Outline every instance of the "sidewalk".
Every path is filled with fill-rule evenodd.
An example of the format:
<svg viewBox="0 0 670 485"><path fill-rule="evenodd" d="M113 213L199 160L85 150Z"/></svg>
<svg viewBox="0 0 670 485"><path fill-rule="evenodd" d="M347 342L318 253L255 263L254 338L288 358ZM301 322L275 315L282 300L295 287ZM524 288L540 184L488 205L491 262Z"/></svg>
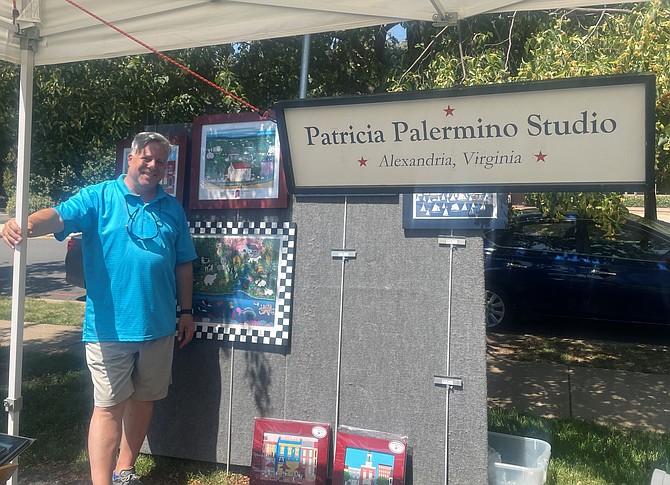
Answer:
<svg viewBox="0 0 670 485"><path fill-rule="evenodd" d="M670 208L657 208L657 220L670 223ZM629 212L643 217L644 213L644 208L640 207L629 207Z"/></svg>
<svg viewBox="0 0 670 485"><path fill-rule="evenodd" d="M33 323L25 323L23 336L24 344L24 352L55 352L70 351L79 353L84 356L84 346L81 340L81 327ZM11 333L10 322L6 320L0 320L0 346L9 348L10 344Z"/></svg>
<svg viewBox="0 0 670 485"><path fill-rule="evenodd" d="M586 420L615 426L668 433L670 429L670 376L573 366L524 363L488 356L487 361L488 402L490 406L513 408L518 411L542 417Z"/></svg>
<svg viewBox="0 0 670 485"><path fill-rule="evenodd" d="M670 376L574 366L525 363L488 355L487 362L488 401L490 406L513 408L520 412L548 418L579 419L630 428L670 433ZM56 352L69 351L84 354L80 328L47 324L27 323L24 328L24 352ZM0 346L9 347L11 334L9 321L0 320Z"/></svg>

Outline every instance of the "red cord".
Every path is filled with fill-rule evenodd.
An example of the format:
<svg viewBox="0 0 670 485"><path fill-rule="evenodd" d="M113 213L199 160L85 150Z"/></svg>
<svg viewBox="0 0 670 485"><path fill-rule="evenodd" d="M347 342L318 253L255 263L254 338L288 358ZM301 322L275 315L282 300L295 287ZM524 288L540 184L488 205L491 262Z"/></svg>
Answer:
<svg viewBox="0 0 670 485"><path fill-rule="evenodd" d="M68 3L84 12L104 24L135 42L185 71L202 81L229 96L239 103L249 108L263 118L268 118L268 112L261 114L260 109L256 107L214 83L180 63L155 49L109 22L105 20L71 0L64 0Z"/></svg>
<svg viewBox="0 0 670 485"><path fill-rule="evenodd" d="M18 9L17 8L16 0L13 0L13 5L12 16L13 24L16 25L16 21L20 15L20 13Z"/></svg>

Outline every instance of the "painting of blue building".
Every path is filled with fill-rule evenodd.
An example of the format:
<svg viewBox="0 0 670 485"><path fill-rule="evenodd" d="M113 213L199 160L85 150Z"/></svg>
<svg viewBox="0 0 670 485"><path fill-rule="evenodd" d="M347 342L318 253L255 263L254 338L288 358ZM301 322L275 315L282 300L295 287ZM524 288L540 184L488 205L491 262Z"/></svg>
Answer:
<svg viewBox="0 0 670 485"><path fill-rule="evenodd" d="M316 484L316 469L318 460L317 439L311 437L284 435L273 433L265 433L262 446L263 458L261 474L264 479L268 479L278 482L287 482L301 484Z"/></svg>

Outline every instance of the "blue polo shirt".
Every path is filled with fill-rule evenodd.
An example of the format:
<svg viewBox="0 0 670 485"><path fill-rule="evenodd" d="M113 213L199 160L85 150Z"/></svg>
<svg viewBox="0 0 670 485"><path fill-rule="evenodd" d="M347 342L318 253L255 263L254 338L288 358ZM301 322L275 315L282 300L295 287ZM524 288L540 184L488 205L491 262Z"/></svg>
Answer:
<svg viewBox="0 0 670 485"><path fill-rule="evenodd" d="M158 186L157 198L145 204L140 196L131 193L124 182L125 175L121 175L118 179L83 188L74 196L54 208L64 221L64 230L54 236L62 242L70 233L81 232L84 269L87 294L82 340L90 342L111 341L143 341L156 339L175 333L176 290L175 265L194 260L196 256L183 207L175 198L168 195Z"/></svg>

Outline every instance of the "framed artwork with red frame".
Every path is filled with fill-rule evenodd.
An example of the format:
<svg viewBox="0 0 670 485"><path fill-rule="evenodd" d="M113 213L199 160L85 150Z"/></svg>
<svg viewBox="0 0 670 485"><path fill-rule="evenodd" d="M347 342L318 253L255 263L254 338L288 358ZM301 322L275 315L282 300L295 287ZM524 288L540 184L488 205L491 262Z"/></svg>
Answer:
<svg viewBox="0 0 670 485"><path fill-rule="evenodd" d="M332 485L346 485L354 483L380 483L377 478L387 478L386 482L395 485L404 485L405 477L406 451L406 438L386 433L369 430L340 426L336 439L336 448L333 468Z"/></svg>
<svg viewBox="0 0 670 485"><path fill-rule="evenodd" d="M325 485L328 478L328 469L330 434L330 426L326 424L265 418L255 418L250 485L268 485L280 483L287 483L309 485Z"/></svg>
<svg viewBox="0 0 670 485"><path fill-rule="evenodd" d="M276 123L270 119L263 119L255 113L208 115L195 118L193 125L193 135L189 200L189 208L196 209L283 208L288 207L288 195L285 178L280 156L279 137Z"/></svg>
<svg viewBox="0 0 670 485"><path fill-rule="evenodd" d="M163 179L161 184L167 194L175 197L181 202L183 202L183 198L187 145L187 138L184 136L173 136L167 138L170 142L171 146ZM131 149L132 139L125 139L118 142L116 148L116 157L115 178L121 174L127 172L128 164L128 156Z"/></svg>
<svg viewBox="0 0 670 485"><path fill-rule="evenodd" d="M114 175L116 179L118 176L127 172L128 164L128 156L130 153L132 141L132 138L129 138L118 141L116 145L116 160L115 171Z"/></svg>

